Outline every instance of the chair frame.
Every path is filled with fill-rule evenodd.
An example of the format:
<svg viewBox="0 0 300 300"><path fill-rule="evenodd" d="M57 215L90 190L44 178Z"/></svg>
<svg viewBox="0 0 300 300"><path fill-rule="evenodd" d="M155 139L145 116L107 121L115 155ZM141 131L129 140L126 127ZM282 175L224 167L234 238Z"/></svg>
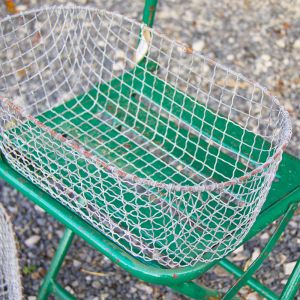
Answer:
<svg viewBox="0 0 300 300"><path fill-rule="evenodd" d="M209 263L199 263L192 267L186 267L174 269L167 269L157 264L146 262L135 258L115 244L69 209L64 206L14 170L2 156L0 160L0 177L6 181L22 193L31 201L43 209L66 227L64 234L39 291L38 300L47 299L51 294L60 299L76 299L57 282L57 275L62 266L65 257L75 235L79 236L89 244L122 268L140 279L153 284L165 285L182 294L195 299L238 299L237 294L242 287L247 285L267 299L274 300L278 299L289 300L294 299L300 284L300 259L299 259L280 296L276 294L257 280L253 276L268 256L283 232L296 210L300 199L300 181L297 177L300 172L300 160L284 152L283 157L277 176L278 180L273 183L270 193L256 221L243 243L258 234L273 222L280 219L272 236L259 256L245 272L225 258ZM216 290L195 284L192 280L204 274L216 264L235 276L237 280L224 296ZM157 0L146 0L143 17L143 22L152 28L156 9Z"/></svg>

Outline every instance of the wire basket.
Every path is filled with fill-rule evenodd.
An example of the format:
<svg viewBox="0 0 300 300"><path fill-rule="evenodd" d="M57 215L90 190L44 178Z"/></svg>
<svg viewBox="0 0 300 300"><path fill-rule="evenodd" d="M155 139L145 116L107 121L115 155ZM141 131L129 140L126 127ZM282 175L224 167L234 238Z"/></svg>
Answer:
<svg viewBox="0 0 300 300"><path fill-rule="evenodd" d="M16 248L13 228L9 218L5 210L0 203L0 300L22 300L22 290L18 260L18 257Z"/></svg>
<svg viewBox="0 0 300 300"><path fill-rule="evenodd" d="M56 7L30 11L4 19L1 23L0 51L1 67L0 71L1 151L11 166L64 205L68 207L116 243L135 256L147 261L155 261L169 268L192 265L198 262L209 262L222 257L234 249L243 239L251 227L265 200L280 161L282 152L292 134L288 114L264 88L221 65L139 23L117 14L90 8Z"/></svg>

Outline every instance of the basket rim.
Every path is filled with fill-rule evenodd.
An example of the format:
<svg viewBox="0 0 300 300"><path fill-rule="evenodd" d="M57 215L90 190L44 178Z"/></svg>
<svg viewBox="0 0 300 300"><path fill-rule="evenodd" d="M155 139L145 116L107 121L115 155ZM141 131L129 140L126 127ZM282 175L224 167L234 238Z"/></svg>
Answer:
<svg viewBox="0 0 300 300"><path fill-rule="evenodd" d="M275 96L266 88L255 81L250 80L243 75L210 58L207 57L197 51L186 51L187 46L179 41L172 39L155 29L148 27L147 25L125 16L118 13L87 6L72 5L65 6L61 5L47 6L27 10L13 15L9 15L0 19L0 23L16 18L39 12L61 10L67 11L76 10L84 10L103 14L114 15L130 22L136 25L146 27L152 34L154 33L181 48L188 55L194 55L214 65L219 68L228 72L247 82L253 86L261 90L265 95L269 96L278 109L281 115L283 125L280 129L281 136L277 145L275 146L276 150L266 161L252 170L239 177L235 177L229 180L221 182L210 183L204 182L192 185L188 185L165 183L127 173L119 168L108 164L95 155L84 149L80 149L85 146L74 141L71 143L64 137L39 121L34 116L30 115L23 116L21 108L13 103L13 100L0 96L0 100L6 103L16 112L21 116L32 121L38 126L45 130L57 139L78 151L88 159L91 159L95 162L111 172L112 174L121 179L129 180L136 183L153 187L165 189L171 191L201 192L206 191L212 191L218 189L222 189L242 182L248 179L252 176L261 172L273 163L277 157L281 155L286 148L289 141L292 135L292 123L288 112Z"/></svg>

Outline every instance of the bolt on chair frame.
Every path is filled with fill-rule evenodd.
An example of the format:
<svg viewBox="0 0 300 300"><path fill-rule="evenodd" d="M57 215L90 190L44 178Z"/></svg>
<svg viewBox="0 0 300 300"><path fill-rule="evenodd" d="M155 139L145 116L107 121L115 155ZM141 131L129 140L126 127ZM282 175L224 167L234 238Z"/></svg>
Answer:
<svg viewBox="0 0 300 300"><path fill-rule="evenodd" d="M280 218L276 230L259 256L245 272L225 258L208 263L199 263L194 266L174 269L167 269L157 264L143 261L130 255L70 210L15 171L6 161L3 156L0 162L0 176L26 196L34 203L42 208L60 222L65 225L66 229L40 289L38 299L47 299L51 294L60 299L76 299L68 292L57 282L56 278L75 234L81 237L90 245L124 269L140 279L153 284L165 285L186 296L197 299L238 299L236 295L243 286L247 285L264 297L271 300L280 299L293 299L297 292L300 282L300 258L298 261L283 290L281 295L277 295L254 278L253 276L274 247L297 208L300 197L300 181L298 177L300 170L300 160L284 152L282 161L266 201L255 223L243 242L245 242L263 230L271 223ZM227 271L235 276L237 280L224 296L217 291L196 284L192 281L203 274L215 265L219 265ZM156 9L157 0L146 0L143 17L143 22L152 28Z"/></svg>

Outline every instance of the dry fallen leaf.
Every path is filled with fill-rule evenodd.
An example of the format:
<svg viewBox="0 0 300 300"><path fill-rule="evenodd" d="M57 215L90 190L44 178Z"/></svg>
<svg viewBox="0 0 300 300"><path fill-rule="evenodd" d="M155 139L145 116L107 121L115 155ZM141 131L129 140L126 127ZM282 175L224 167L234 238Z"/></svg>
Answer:
<svg viewBox="0 0 300 300"><path fill-rule="evenodd" d="M10 14L14 14L18 13L18 10L17 10L15 2L12 0L7 0L5 1L7 12Z"/></svg>
<svg viewBox="0 0 300 300"><path fill-rule="evenodd" d="M95 276L102 277L110 275L111 275L115 274L112 272L108 272L104 273L100 272L89 271L84 269L81 269L81 272L84 273Z"/></svg>
<svg viewBox="0 0 300 300"><path fill-rule="evenodd" d="M225 87L236 88L245 89L249 87L249 83L244 81L242 82L237 82L236 80L232 79L221 79L223 80L218 80L216 83L220 86Z"/></svg>
<svg viewBox="0 0 300 300"><path fill-rule="evenodd" d="M283 25L284 30L287 30L291 28L291 26L288 22L284 22Z"/></svg>
<svg viewBox="0 0 300 300"><path fill-rule="evenodd" d="M26 70L25 69L21 69L17 71L17 74L19 78L22 78L26 76Z"/></svg>
<svg viewBox="0 0 300 300"><path fill-rule="evenodd" d="M185 52L189 54L192 54L193 52L193 48L190 46L186 46L185 48L184 46L184 50L183 48L184 52Z"/></svg>

